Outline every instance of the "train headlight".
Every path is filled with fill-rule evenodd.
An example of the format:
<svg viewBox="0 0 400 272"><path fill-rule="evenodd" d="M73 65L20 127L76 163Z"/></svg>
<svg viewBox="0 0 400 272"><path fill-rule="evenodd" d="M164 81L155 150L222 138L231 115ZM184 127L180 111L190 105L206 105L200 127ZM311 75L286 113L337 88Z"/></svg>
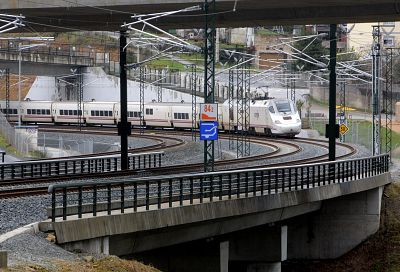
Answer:
<svg viewBox="0 0 400 272"><path fill-rule="evenodd" d="M275 124L280 124L282 123L278 120L275 120Z"/></svg>

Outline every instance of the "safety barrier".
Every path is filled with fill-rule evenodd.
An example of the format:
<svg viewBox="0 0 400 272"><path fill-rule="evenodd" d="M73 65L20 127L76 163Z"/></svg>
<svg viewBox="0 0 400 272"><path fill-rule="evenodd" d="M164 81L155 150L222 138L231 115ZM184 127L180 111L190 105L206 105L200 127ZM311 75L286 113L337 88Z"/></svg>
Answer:
<svg viewBox="0 0 400 272"><path fill-rule="evenodd" d="M389 155L383 155L375 157L295 166L218 172L142 178L128 178L91 183L60 184L52 185L48 188L52 198L52 205L48 215L54 222L58 216L65 220L71 215L77 215L80 219L85 213L96 217L99 213L111 215L112 211L123 213L128 209L134 212L141 210L159 209L193 204L227 199L267 195L290 191L301 190L329 184L358 180L382 174L389 171Z"/></svg>
<svg viewBox="0 0 400 272"><path fill-rule="evenodd" d="M120 171L120 155L109 155L107 156L88 157L78 158L70 158L51 160L39 160L18 162L3 164L0 165L0 181L33 178L43 178L55 176L65 176L100 173ZM128 159L128 165L130 170L146 169L158 167L161 167L163 152L149 152L151 153L129 154Z"/></svg>

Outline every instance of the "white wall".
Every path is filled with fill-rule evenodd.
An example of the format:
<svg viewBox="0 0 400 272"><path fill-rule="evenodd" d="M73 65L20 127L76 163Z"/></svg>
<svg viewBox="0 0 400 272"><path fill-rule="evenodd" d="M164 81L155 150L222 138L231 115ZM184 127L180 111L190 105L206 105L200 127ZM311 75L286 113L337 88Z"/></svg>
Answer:
<svg viewBox="0 0 400 272"><path fill-rule="evenodd" d="M105 74L103 70L99 68L88 68L88 73L84 73L84 101L92 101L93 98L96 101L107 101L116 102L120 100L120 91L119 78ZM32 100L53 100L56 98L55 83L54 77L37 77L31 89L26 97ZM163 89L163 102L179 102L183 100L186 102L191 102L191 95L168 89ZM128 80L128 101L140 101L139 92L139 83ZM146 101L157 100L157 87L146 85L144 100ZM202 98L198 98L198 102L201 102Z"/></svg>

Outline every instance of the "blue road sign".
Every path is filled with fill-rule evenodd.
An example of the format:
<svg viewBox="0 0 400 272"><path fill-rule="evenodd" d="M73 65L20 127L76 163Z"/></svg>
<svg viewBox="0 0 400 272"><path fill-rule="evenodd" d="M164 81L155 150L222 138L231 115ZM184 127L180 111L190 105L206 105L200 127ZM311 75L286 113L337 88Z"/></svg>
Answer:
<svg viewBox="0 0 400 272"><path fill-rule="evenodd" d="M218 122L201 122L200 125L200 140L205 140L209 141L214 140L218 140Z"/></svg>

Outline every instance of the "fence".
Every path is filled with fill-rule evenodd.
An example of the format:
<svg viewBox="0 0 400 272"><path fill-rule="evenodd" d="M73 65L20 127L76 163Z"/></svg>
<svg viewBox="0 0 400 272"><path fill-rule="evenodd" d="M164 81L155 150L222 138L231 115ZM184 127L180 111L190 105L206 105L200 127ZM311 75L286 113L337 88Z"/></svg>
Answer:
<svg viewBox="0 0 400 272"><path fill-rule="evenodd" d="M230 171L199 174L168 176L152 178L125 179L92 183L66 184L52 185L48 189L52 197L50 216L53 222L59 217L66 221L68 215L77 215L80 219L84 213L89 213L94 216L103 211L110 215L113 210L123 213L130 207L135 213L140 208L142 210L159 209L168 207L188 205L208 201L273 194L289 191L301 190L334 183L340 183L379 175L389 171L389 155L382 155L376 157L288 167Z"/></svg>
<svg viewBox="0 0 400 272"><path fill-rule="evenodd" d="M23 155L27 155L31 152L37 150L37 131L34 127L26 129L26 133L18 133L16 128L10 125L4 114L0 112L0 132L8 143L14 147L15 147L18 152Z"/></svg>
<svg viewBox="0 0 400 272"><path fill-rule="evenodd" d="M31 178L42 178L67 176L71 177L75 175L92 174L119 171L121 162L120 155L111 155L107 156L102 156L51 160L42 160L18 162L0 165L0 181ZM129 154L128 161L128 169L130 170L147 169L161 167L163 152L154 152L150 153Z"/></svg>

